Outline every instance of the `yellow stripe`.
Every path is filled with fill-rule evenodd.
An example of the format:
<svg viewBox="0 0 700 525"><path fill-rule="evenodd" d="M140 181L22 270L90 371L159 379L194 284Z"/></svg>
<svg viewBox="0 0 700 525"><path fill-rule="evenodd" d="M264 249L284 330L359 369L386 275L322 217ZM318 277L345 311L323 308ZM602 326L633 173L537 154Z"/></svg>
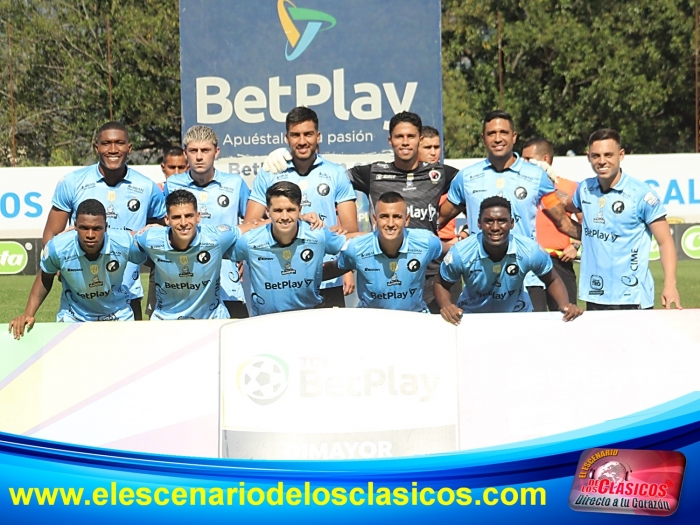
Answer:
<svg viewBox="0 0 700 525"><path fill-rule="evenodd" d="M297 7L289 0L278 0L278 15L283 29L292 47L295 47L300 38L300 34L290 17L284 5L286 3L290 4L293 7Z"/></svg>

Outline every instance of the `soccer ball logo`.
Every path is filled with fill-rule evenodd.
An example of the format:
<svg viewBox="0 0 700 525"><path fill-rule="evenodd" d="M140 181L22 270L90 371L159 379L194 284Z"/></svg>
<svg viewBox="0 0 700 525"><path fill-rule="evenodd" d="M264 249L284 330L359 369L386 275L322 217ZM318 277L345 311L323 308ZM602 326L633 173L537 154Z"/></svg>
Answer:
<svg viewBox="0 0 700 525"><path fill-rule="evenodd" d="M140 208L140 203L138 199L132 199L128 201L127 205L128 209L132 212L137 212Z"/></svg>
<svg viewBox="0 0 700 525"><path fill-rule="evenodd" d="M239 391L245 395L253 402L260 405L267 405L279 400L288 387L289 377L289 368L286 362L275 356L267 354L261 354L247 361L240 366L237 373L237 383Z"/></svg>

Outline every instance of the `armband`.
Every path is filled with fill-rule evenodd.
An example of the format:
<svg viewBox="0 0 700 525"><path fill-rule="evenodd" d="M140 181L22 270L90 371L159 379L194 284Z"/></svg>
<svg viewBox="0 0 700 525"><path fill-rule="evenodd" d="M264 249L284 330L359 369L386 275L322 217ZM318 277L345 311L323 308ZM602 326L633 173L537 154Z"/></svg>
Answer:
<svg viewBox="0 0 700 525"><path fill-rule="evenodd" d="M552 192L542 197L541 202L542 206L546 209L550 209L555 207L560 204L561 204L561 200L559 198L556 194L556 192Z"/></svg>

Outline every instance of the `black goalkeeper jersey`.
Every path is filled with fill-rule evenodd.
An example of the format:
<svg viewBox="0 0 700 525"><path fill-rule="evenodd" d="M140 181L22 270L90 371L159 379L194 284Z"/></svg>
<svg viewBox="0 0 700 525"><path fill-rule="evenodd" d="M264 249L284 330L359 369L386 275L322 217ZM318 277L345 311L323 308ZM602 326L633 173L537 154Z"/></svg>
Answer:
<svg viewBox="0 0 700 525"><path fill-rule="evenodd" d="M442 195L448 192L451 182L459 170L436 162L432 164L421 162L414 171L406 171L398 169L393 162L376 162L368 165L357 166L347 171L354 189L368 195L372 211L379 196L388 191L393 191L402 195L406 201L410 218L409 227L429 230L437 234L437 222L439 214L439 200Z"/></svg>

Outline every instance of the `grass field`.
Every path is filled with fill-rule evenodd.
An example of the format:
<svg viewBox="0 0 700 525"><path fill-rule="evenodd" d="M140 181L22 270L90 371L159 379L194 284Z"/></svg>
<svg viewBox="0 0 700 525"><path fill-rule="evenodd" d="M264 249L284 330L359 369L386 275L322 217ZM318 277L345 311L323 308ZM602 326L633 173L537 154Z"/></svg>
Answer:
<svg viewBox="0 0 700 525"><path fill-rule="evenodd" d="M13 317L22 313L24 309L28 295L34 280L34 276L0 276L0 324L8 323ZM700 308L700 261L686 260L678 262L677 281L682 304L684 308ZM37 322L53 322L58 308L60 293L60 283L55 283L53 292L49 295L37 314ZM660 295L662 288L662 278L663 274L660 262L654 261L650 266L656 285L656 307L660 307ZM147 290L148 282L148 274L141 274L144 290ZM145 299L143 305L143 311L146 311Z"/></svg>

